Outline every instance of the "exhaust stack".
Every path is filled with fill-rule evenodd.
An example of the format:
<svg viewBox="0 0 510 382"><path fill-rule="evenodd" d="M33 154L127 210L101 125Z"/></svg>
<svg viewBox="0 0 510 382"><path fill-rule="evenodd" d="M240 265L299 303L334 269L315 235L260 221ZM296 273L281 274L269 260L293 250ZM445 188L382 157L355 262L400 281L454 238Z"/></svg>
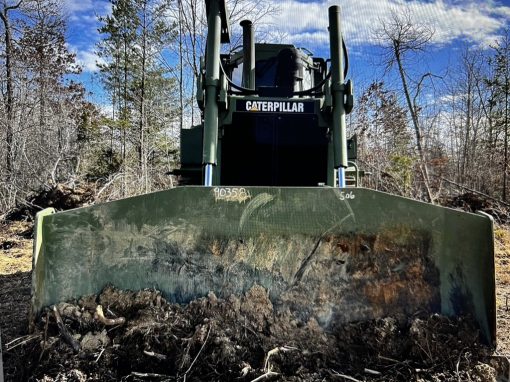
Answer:
<svg viewBox="0 0 510 382"><path fill-rule="evenodd" d="M242 83L243 87L254 90L255 88L255 52L254 31L252 22L249 20L243 20L240 24L243 29L243 78Z"/></svg>

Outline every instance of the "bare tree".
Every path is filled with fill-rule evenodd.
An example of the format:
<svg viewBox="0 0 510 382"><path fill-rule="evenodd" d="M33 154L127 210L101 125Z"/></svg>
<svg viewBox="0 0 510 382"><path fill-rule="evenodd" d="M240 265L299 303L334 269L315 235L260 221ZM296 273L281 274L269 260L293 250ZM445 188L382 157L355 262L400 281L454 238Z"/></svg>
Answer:
<svg viewBox="0 0 510 382"><path fill-rule="evenodd" d="M424 141L423 130L420 121L420 95L425 81L433 76L432 73L426 73L421 75L419 79L411 79L406 65L407 59L410 55L423 52L433 36L434 32L428 25L422 24L418 24L412 21L409 9L405 9L399 12L393 10L389 20L381 20L381 27L377 32L377 36L383 45L385 50L384 59L385 70L389 71L396 66L415 134L417 149L420 161L420 169L428 201L433 203L434 199L431 189L429 173L424 145ZM414 89L411 89L410 82L414 83Z"/></svg>
<svg viewBox="0 0 510 382"><path fill-rule="evenodd" d="M364 186L405 196L412 196L413 170L415 159L411 144L411 136L407 127L407 110L398 103L396 92L387 90L383 82L374 82L364 91L356 102L357 107L353 113L349 128L351 133L357 135L358 149L358 156L361 165L371 171L372 175L364 180Z"/></svg>
<svg viewBox="0 0 510 382"><path fill-rule="evenodd" d="M2 136L6 144L0 146L0 151L2 156L0 190L0 209L4 211L25 198L31 191L50 187L61 181L70 180L79 160L76 148L77 132L81 113L86 102L84 87L70 79L68 75L76 73L75 56L68 49L65 39L66 25L61 13L61 3L56 0L0 0L0 28L2 36L0 43L0 89L1 93L0 112L0 123Z"/></svg>
<svg viewBox="0 0 510 382"><path fill-rule="evenodd" d="M9 13L14 10L19 8L22 4L22 0L12 4L9 4L8 0L2 0L2 8L0 11L0 18L3 22L4 30L5 56L6 84L6 99L5 103L6 115L6 181L9 182L12 174L13 166L13 129L14 117L13 112L14 108L13 71L12 65L13 47L13 39Z"/></svg>
<svg viewBox="0 0 510 382"><path fill-rule="evenodd" d="M510 29L507 29L502 38L492 47L494 51L494 55L489 62L493 69L492 78L488 79L488 84L494 88L494 92L491 101L494 106L493 115L495 126L503 137L503 157L502 164L503 162L502 196L503 201L507 201L508 175L508 170L510 157L509 146L510 103Z"/></svg>
<svg viewBox="0 0 510 382"><path fill-rule="evenodd" d="M449 84L444 103L449 120L446 124L451 143L449 150L452 163L451 179L456 179L457 182L473 188L478 188L482 184L480 180L487 177L492 171L487 167L489 155L481 152L486 135L484 133L488 120L484 113L484 105L487 101L486 88L483 81L484 56L482 51L466 48L460 54L457 65L453 68L449 80Z"/></svg>
<svg viewBox="0 0 510 382"><path fill-rule="evenodd" d="M204 55L207 29L207 24L205 8L203 0L180 0L175 2L169 13L169 21L178 23L179 36L175 50L179 57L180 66L178 71L181 99L183 114L188 113L192 123L196 122L195 87L195 80L200 73L200 57ZM226 2L232 34L230 48L238 47L242 38L241 29L238 24L245 19L250 19L262 30L260 22L268 15L278 13L278 6L274 2L267 0L227 0ZM181 124L184 125L184 115Z"/></svg>

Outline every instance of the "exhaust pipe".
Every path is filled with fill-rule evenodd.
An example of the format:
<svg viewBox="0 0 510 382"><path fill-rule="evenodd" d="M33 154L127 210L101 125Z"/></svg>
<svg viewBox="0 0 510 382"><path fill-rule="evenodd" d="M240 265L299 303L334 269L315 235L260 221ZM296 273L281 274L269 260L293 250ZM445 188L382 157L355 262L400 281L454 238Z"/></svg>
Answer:
<svg viewBox="0 0 510 382"><path fill-rule="evenodd" d="M243 29L243 69L242 86L246 88L254 90L255 88L255 52L254 31L252 22L249 20L243 20L240 24Z"/></svg>

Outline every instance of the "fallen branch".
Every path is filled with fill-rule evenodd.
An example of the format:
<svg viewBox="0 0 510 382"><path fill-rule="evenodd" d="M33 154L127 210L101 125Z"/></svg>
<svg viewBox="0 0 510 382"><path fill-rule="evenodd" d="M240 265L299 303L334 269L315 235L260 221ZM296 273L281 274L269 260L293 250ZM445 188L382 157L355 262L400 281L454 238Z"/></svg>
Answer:
<svg viewBox="0 0 510 382"><path fill-rule="evenodd" d="M334 373L332 375L336 377L339 377L344 379L347 380L354 382L361 382L361 381L353 377L343 374L339 373L336 371L332 369L330 370Z"/></svg>
<svg viewBox="0 0 510 382"><path fill-rule="evenodd" d="M189 367L186 371L183 376L184 382L186 379L187 374L191 371L191 370L197 360L199 356L203 350L208 340L210 334L211 328L211 326L210 325L205 339L199 351L193 360Z"/></svg>
<svg viewBox="0 0 510 382"><path fill-rule="evenodd" d="M20 346L38 337L38 335L27 335L15 339L5 345L5 351L8 352L19 346Z"/></svg>
<svg viewBox="0 0 510 382"><path fill-rule="evenodd" d="M510 204L506 202L499 199L493 197L482 192L472 189L443 177L440 177L441 180L443 180L460 188L482 196L486 198L494 201L505 206L510 207Z"/></svg>
<svg viewBox="0 0 510 382"><path fill-rule="evenodd" d="M144 350L143 353L148 356L151 357L158 359L163 361L167 359L167 356L162 354L157 353L150 351Z"/></svg>
<svg viewBox="0 0 510 382"><path fill-rule="evenodd" d="M99 360L106 349L107 348L103 347L100 352L97 358L95 359L94 363L98 363Z"/></svg>
<svg viewBox="0 0 510 382"><path fill-rule="evenodd" d="M140 378L168 378L171 376L167 375L160 374L154 373L147 373L135 372L131 372L131 375Z"/></svg>
<svg viewBox="0 0 510 382"><path fill-rule="evenodd" d="M378 354L378 358L382 360L389 361L387 362L400 363L398 364L402 363L406 363L392 358L391 358L379 355Z"/></svg>
<svg viewBox="0 0 510 382"><path fill-rule="evenodd" d="M365 368L364 371L366 373L372 375L378 376L382 374L381 372L371 369L367 368Z"/></svg>
<svg viewBox="0 0 510 382"><path fill-rule="evenodd" d="M295 350L299 350L296 347L284 346L280 347L277 347L271 350L267 353L266 358L264 364L264 371L265 373L254 379L250 382L256 382L266 380L278 375L280 374L272 371L271 370L271 366L269 362L271 356L278 354L280 352L286 352Z"/></svg>
<svg viewBox="0 0 510 382"><path fill-rule="evenodd" d="M241 377L243 378L247 376L253 369L252 369L251 365L247 364L248 363L243 363L244 366L242 370L241 371Z"/></svg>
<svg viewBox="0 0 510 382"><path fill-rule="evenodd" d="M266 359L264 365L264 370L266 373L272 371L270 370L271 368L269 362L270 357L279 353L280 352L285 352L297 350L297 348L288 346L284 346L282 347L278 347L271 350L267 353Z"/></svg>
<svg viewBox="0 0 510 382"><path fill-rule="evenodd" d="M99 190L95 196L94 200L97 200L102 193L113 183L117 180L117 178L124 176L124 174L122 173L118 173L116 174L115 174L111 180L110 180Z"/></svg>
<svg viewBox="0 0 510 382"><path fill-rule="evenodd" d="M251 382L257 382L261 381L266 380L279 375L280 374L275 372L269 371L266 372L266 373L252 380Z"/></svg>
<svg viewBox="0 0 510 382"><path fill-rule="evenodd" d="M462 356L464 352L464 348L459 354L459 355L457 359L456 366L456 374L458 382L461 382L461 377L459 372L459 368Z"/></svg>
<svg viewBox="0 0 510 382"><path fill-rule="evenodd" d="M66 327L60 315L56 306L53 306L52 308L57 324L59 331L63 338L65 342L69 345L70 345L74 352L79 352L81 350L81 346L79 342L72 336Z"/></svg>
<svg viewBox="0 0 510 382"><path fill-rule="evenodd" d="M47 342L47 338L49 323L49 312L47 312L46 315L45 324L43 341L42 348L39 358L39 362L41 361L44 353L46 349Z"/></svg>
<svg viewBox="0 0 510 382"><path fill-rule="evenodd" d="M94 317L107 326L123 325L126 321L124 317L119 317L114 319L106 318L104 315L103 309L101 305L97 305L96 310Z"/></svg>

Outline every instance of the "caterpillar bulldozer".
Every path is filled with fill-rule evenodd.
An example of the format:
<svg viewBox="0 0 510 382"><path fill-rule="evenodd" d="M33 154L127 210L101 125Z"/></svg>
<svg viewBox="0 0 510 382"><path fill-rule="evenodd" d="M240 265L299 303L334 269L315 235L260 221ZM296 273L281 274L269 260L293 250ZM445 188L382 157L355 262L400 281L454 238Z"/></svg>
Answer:
<svg viewBox="0 0 510 382"><path fill-rule="evenodd" d="M256 284L265 287L276 309L289 310L304 321L314 318L325 330L350 322L389 316L403 318L425 313L439 313L451 316L470 315L477 321L483 341L495 345L495 282L492 220L489 215L468 213L359 187L359 173L355 161L355 140L347 140L345 116L353 107L352 81L345 81L348 63L341 30L340 9L336 5L329 8L330 59L315 57L307 50L284 44L255 44L252 22L242 21L243 45L225 54L221 45L229 43L230 29L225 0L206 0L208 27L207 45L198 80L197 102L202 110L202 124L181 131L181 168L174 172L187 184L163 191L62 212L45 209L36 218L33 269L32 315L37 315L44 306L98 292L107 284L126 289L158 288L172 302L185 303L212 292L221 297L243 293Z"/></svg>

